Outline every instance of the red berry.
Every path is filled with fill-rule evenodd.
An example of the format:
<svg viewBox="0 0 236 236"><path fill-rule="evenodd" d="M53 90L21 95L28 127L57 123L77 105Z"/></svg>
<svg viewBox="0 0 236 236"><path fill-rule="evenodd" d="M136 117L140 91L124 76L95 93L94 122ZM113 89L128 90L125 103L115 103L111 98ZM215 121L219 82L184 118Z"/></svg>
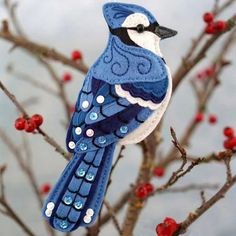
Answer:
<svg viewBox="0 0 236 236"><path fill-rule="evenodd" d="M71 56L72 60L77 61L77 60L81 60L82 58L82 53L80 51L76 50L72 52Z"/></svg>
<svg viewBox="0 0 236 236"><path fill-rule="evenodd" d="M149 194L153 193L154 189L154 187L151 183L147 183L143 186L145 187L148 194Z"/></svg>
<svg viewBox="0 0 236 236"><path fill-rule="evenodd" d="M63 82L70 82L72 79L72 75L70 73L66 73L64 74L62 80L63 78Z"/></svg>
<svg viewBox="0 0 236 236"><path fill-rule="evenodd" d="M205 33L208 34L215 34L216 32L214 25L211 23L207 25L205 29Z"/></svg>
<svg viewBox="0 0 236 236"><path fill-rule="evenodd" d="M213 26L216 31L220 32L226 30L227 26L227 22L225 21L218 21L214 23Z"/></svg>
<svg viewBox="0 0 236 236"><path fill-rule="evenodd" d="M210 115L208 119L209 123L212 124L216 124L218 120L217 116L215 115Z"/></svg>
<svg viewBox="0 0 236 236"><path fill-rule="evenodd" d="M75 110L75 105L71 105L70 108L70 113L73 113Z"/></svg>
<svg viewBox="0 0 236 236"><path fill-rule="evenodd" d="M229 138L233 138L234 136L234 129L231 127L227 127L223 129L225 130L223 132L225 136Z"/></svg>
<svg viewBox="0 0 236 236"><path fill-rule="evenodd" d="M214 18L214 17L213 13L209 12L208 12L203 15L203 19L206 23L210 23L213 22Z"/></svg>
<svg viewBox="0 0 236 236"><path fill-rule="evenodd" d="M204 119L204 114L199 112L199 113L196 114L194 119L195 121L195 122L199 123L203 121Z"/></svg>
<svg viewBox="0 0 236 236"><path fill-rule="evenodd" d="M34 121L37 127L41 126L43 122L43 117L41 115L37 114L36 114L32 116L31 120Z"/></svg>
<svg viewBox="0 0 236 236"><path fill-rule="evenodd" d="M27 120L25 126L25 130L26 132L31 133L37 128L35 123L32 119L28 119L30 120Z"/></svg>
<svg viewBox="0 0 236 236"><path fill-rule="evenodd" d="M40 187L40 192L41 194L45 194L49 193L49 192L51 189L51 185L48 183L46 183L41 186Z"/></svg>
<svg viewBox="0 0 236 236"><path fill-rule="evenodd" d="M236 138L235 137L230 139L229 139L225 141L224 142L224 148L227 149L231 149L232 150L236 148Z"/></svg>
<svg viewBox="0 0 236 236"><path fill-rule="evenodd" d="M25 129L26 119L24 118L18 118L17 120L16 118L15 124L15 128L20 131L24 130Z"/></svg>
<svg viewBox="0 0 236 236"><path fill-rule="evenodd" d="M208 77L212 77L215 73L215 71L214 67L210 67L206 69L206 74Z"/></svg>
<svg viewBox="0 0 236 236"><path fill-rule="evenodd" d="M230 140L225 140L223 144L224 148L227 149L231 149L231 147Z"/></svg>
<svg viewBox="0 0 236 236"><path fill-rule="evenodd" d="M163 177L165 173L165 169L162 167L156 167L154 170L154 175L157 177Z"/></svg>
<svg viewBox="0 0 236 236"><path fill-rule="evenodd" d="M235 137L231 139L230 140L229 145L230 143L230 149L235 149L236 147L236 137Z"/></svg>
<svg viewBox="0 0 236 236"><path fill-rule="evenodd" d="M144 185L142 185L138 186L135 190L135 196L138 198L143 199L147 197L148 196L148 192Z"/></svg>
<svg viewBox="0 0 236 236"><path fill-rule="evenodd" d="M173 236L174 233L178 230L179 226L174 219L170 218L167 217L164 221L164 222L157 225L156 230L158 236Z"/></svg>

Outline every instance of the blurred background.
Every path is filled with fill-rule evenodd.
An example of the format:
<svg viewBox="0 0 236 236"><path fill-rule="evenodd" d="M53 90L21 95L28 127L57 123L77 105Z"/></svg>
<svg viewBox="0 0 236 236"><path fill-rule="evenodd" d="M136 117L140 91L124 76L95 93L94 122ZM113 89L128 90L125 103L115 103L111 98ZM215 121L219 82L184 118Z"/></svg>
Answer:
<svg viewBox="0 0 236 236"><path fill-rule="evenodd" d="M85 61L89 67L102 52L107 42L108 30L102 15L102 5L108 1L101 0L97 1L93 0L80 1L76 0L21 0L17 9L17 14L25 32L32 40L55 48L69 56L74 49L80 49L83 53ZM0 39L0 78L22 103L29 98L38 100L36 104L26 107L31 114L40 113L45 117L43 128L63 146L66 132L62 125L65 116L61 103L55 98L39 90L34 89L29 85L6 73L6 67L11 63L16 70L30 74L37 80L45 82L49 85L53 85L46 71L38 65L37 61L20 49L15 49L12 53L8 53L11 45ZM177 37L161 42L161 49L168 64L172 71L176 69L189 46L193 37L197 36L204 26L202 19L203 13L210 10L214 4L213 0L198 1L192 0L143 0L127 1L123 0L123 2L140 4L153 12L160 24L175 29L179 32ZM209 107L209 112L216 114L220 120L215 126L211 126L206 122L199 128L191 142L189 153L199 156L213 152L222 150L223 137L222 132L223 128L228 125L236 126L236 72L235 68L236 58L236 46L229 53L227 58L233 61L234 65L229 67L221 76L222 84L212 98ZM0 140L0 165L7 163L8 169L5 176L7 185L6 192L15 209L39 236L45 234L40 211L26 180L6 146ZM139 223L135 230L135 236L155 235L155 227L167 216L173 217L179 222L186 218L187 214L193 210L201 204L200 193L195 191L183 194L162 194L150 199L148 205L142 213ZM227 195L225 199L219 202L195 223L191 227L185 235L194 236L206 235L211 236L236 236L235 220L236 216L236 188L233 188ZM174 95L166 116L163 131L164 141L162 145L162 152L166 152L172 144L169 130L170 126L174 127L180 137L192 117L197 106L189 82L185 80ZM30 141L33 153L33 164L36 175L40 183L48 182L54 184L66 164L65 160L58 154L37 135L30 135ZM124 153L125 157L119 164L114 174L113 182L108 195L110 202L114 202L122 191L126 190L135 179L142 153L138 146L131 145L127 147ZM225 179L224 165L212 164L199 167L178 183L181 185L189 183L223 183ZM15 131L14 122L17 117L16 109L0 91L0 125L12 138L16 144L20 144L21 134ZM55 64L59 75L68 72L73 74L73 81L67 85L67 91L71 104L75 102L83 81L83 75L67 67ZM0 235L18 236L25 235L14 223L0 215ZM103 236L116 235L112 225L107 225L101 235ZM153 183L160 185L165 181L177 166L173 164L164 178ZM236 12L235 3L221 18L226 19ZM2 1L0 1L0 19L6 19L7 15ZM194 73L210 63L206 60L195 69ZM209 52L208 57L213 57L217 51L217 46ZM79 229L72 235L83 235L83 229ZM209 197L214 193L206 190L206 196ZM235 171L236 169L236 162L233 162ZM123 212L118 216L122 219Z"/></svg>

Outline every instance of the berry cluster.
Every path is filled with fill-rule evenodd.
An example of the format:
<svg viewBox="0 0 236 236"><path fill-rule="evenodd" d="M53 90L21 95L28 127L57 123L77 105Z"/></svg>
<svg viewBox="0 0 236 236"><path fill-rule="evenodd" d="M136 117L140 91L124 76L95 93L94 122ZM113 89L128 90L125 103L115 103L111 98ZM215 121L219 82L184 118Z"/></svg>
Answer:
<svg viewBox="0 0 236 236"><path fill-rule="evenodd" d="M195 115L194 120L196 123L200 123L204 121L205 117L205 114L201 112L199 112ZM213 125L217 123L218 119L218 118L217 116L213 114L209 114L208 119L209 124L212 124Z"/></svg>
<svg viewBox="0 0 236 236"><path fill-rule="evenodd" d="M150 183L144 183L146 184L142 184L136 187L135 192L135 196L140 199L144 199L148 197L149 195L153 193L154 189L154 186Z"/></svg>
<svg viewBox="0 0 236 236"><path fill-rule="evenodd" d="M178 230L179 226L174 219L168 217L166 218L165 218L164 222L157 225L156 230L157 235L160 236L173 236L176 231Z"/></svg>
<svg viewBox="0 0 236 236"><path fill-rule="evenodd" d="M15 124L15 128L20 131L21 131L25 130L26 132L31 133L35 131L35 129L39 128L42 125L43 121L43 117L41 115L37 114L36 114L31 117L32 118L27 119L23 117L16 119Z"/></svg>
<svg viewBox="0 0 236 236"><path fill-rule="evenodd" d="M212 65L207 67L206 68L199 72L198 71L196 78L202 81L203 81L208 78L212 78L215 74L215 67L216 66Z"/></svg>
<svg viewBox="0 0 236 236"><path fill-rule="evenodd" d="M203 15L203 19L204 21L207 25L205 29L205 33L208 34L213 34L220 33L226 30L228 26L226 21L221 20L215 21L214 20L214 14L210 12L208 12Z"/></svg>
<svg viewBox="0 0 236 236"><path fill-rule="evenodd" d="M223 131L225 138L226 136L226 140L224 142L224 148L226 149L235 150L236 148L236 138L234 129L231 127L226 127L226 129L225 127Z"/></svg>
<svg viewBox="0 0 236 236"><path fill-rule="evenodd" d="M39 191L41 195L45 195L49 193L51 189L51 185L49 183L45 183L41 185Z"/></svg>

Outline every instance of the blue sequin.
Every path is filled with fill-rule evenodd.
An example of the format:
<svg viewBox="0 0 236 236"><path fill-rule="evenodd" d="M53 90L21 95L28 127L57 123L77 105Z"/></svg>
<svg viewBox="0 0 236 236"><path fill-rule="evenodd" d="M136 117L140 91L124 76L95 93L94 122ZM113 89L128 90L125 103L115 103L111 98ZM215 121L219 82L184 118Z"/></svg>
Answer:
<svg viewBox="0 0 236 236"><path fill-rule="evenodd" d="M96 112L92 112L89 117L90 119L90 120L94 121L98 119L98 114Z"/></svg>
<svg viewBox="0 0 236 236"><path fill-rule="evenodd" d="M107 140L106 139L104 136L100 136L98 139L98 142L101 144L105 144Z"/></svg>
<svg viewBox="0 0 236 236"><path fill-rule="evenodd" d="M120 127L120 131L123 135L124 134L128 133L128 127L127 126L124 126Z"/></svg>
<svg viewBox="0 0 236 236"><path fill-rule="evenodd" d="M78 210L82 209L83 205L84 204L80 201L78 201L74 203L74 207Z"/></svg>
<svg viewBox="0 0 236 236"><path fill-rule="evenodd" d="M76 173L76 174L78 177L82 177L85 176L86 173L84 169L79 169Z"/></svg>
<svg viewBox="0 0 236 236"><path fill-rule="evenodd" d="M79 147L81 149L79 150L86 151L88 148L87 144L83 143L80 143Z"/></svg>
<svg viewBox="0 0 236 236"><path fill-rule="evenodd" d="M86 180L91 181L93 181L95 177L96 176L92 173L88 173L86 176Z"/></svg>
<svg viewBox="0 0 236 236"><path fill-rule="evenodd" d="M63 229L66 229L68 226L68 222L67 221L63 221L60 223L60 227Z"/></svg>
<svg viewBox="0 0 236 236"><path fill-rule="evenodd" d="M66 205L68 205L72 204L73 200L72 197L68 196L65 196L63 200Z"/></svg>

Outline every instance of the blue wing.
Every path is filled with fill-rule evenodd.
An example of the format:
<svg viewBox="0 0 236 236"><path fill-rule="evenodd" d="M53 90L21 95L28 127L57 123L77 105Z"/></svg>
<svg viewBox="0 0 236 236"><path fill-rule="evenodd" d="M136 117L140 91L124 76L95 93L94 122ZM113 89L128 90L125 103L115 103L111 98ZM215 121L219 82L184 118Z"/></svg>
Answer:
<svg viewBox="0 0 236 236"><path fill-rule="evenodd" d="M125 98L120 98L116 93L115 86L103 81L91 77L87 77L84 84L76 104L76 110L73 115L66 139L67 147L70 152L74 152L74 145L72 149L69 144L72 142L76 144L75 152L93 151L100 147L104 147L112 143L114 143L123 138L128 134L133 131L153 113L153 110L141 106L137 104L132 104ZM165 97L168 85L168 79L156 82L144 83L143 82L130 84L122 84L122 89L129 91L132 96L141 98L146 101L150 100L155 103L160 103Z"/></svg>

